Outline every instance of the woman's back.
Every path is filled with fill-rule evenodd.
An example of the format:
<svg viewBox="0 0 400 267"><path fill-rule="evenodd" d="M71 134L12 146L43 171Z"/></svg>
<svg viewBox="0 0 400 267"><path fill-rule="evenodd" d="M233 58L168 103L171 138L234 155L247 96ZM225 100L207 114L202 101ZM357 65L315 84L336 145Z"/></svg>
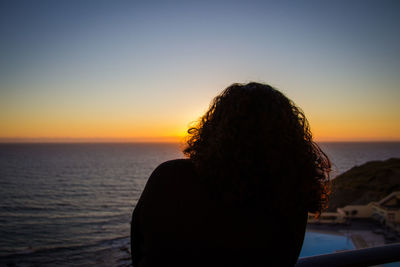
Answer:
<svg viewBox="0 0 400 267"><path fill-rule="evenodd" d="M261 203L245 209L225 202L216 200L211 197L207 186L197 174L193 163L188 159L168 161L162 164L154 171L149 180L133 215L132 228L132 249L134 266L205 266L264 266L274 262L282 266L293 265L296 261L301 248L304 235L307 213L305 208L303 214L291 214L290 223L279 214L275 211L267 212L268 203Z"/></svg>

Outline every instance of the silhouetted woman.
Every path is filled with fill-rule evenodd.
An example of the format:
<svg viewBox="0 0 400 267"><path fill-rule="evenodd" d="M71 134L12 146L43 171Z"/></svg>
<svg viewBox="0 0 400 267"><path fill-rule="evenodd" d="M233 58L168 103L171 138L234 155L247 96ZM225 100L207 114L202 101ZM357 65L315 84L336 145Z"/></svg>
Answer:
<svg viewBox="0 0 400 267"><path fill-rule="evenodd" d="M308 212L320 213L327 201L330 164L329 159L313 141L308 123L302 111L290 100L281 93L268 85L256 83L233 84L213 100L209 109L195 127L188 129L188 141L183 153L189 158L168 161L157 167L150 177L133 213L131 232L132 261L135 266L293 266L296 262L302 246L307 220Z"/></svg>

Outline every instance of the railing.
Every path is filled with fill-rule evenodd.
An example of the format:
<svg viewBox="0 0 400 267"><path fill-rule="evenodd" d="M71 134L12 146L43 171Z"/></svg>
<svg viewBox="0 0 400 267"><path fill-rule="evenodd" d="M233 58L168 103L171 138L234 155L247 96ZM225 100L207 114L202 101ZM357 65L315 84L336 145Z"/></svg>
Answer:
<svg viewBox="0 0 400 267"><path fill-rule="evenodd" d="M340 252L329 254L314 256L299 258L295 266L297 267L316 266L330 267L345 266L368 266L388 263L400 261L400 243L396 243L398 244L394 244L376 247Z"/></svg>

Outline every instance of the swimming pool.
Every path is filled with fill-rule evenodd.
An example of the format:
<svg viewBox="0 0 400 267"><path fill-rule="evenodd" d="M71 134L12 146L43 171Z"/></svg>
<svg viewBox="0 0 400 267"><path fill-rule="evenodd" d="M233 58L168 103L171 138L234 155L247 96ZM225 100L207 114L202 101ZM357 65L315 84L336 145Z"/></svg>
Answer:
<svg viewBox="0 0 400 267"><path fill-rule="evenodd" d="M350 238L342 235L330 234L311 231L307 231L305 235L305 239L304 240L302 249L300 253L300 257L304 257L324 254L333 253L337 251L343 250L347 250L356 249L352 242Z"/></svg>
<svg viewBox="0 0 400 267"><path fill-rule="evenodd" d="M305 235L305 239L304 240L302 249L299 257L305 257L324 254L333 253L342 250L349 250L356 249L350 238L342 235L337 234L333 234L323 233L311 231L307 231ZM390 267L400 267L400 262L394 262L396 263L390 263L381 266Z"/></svg>

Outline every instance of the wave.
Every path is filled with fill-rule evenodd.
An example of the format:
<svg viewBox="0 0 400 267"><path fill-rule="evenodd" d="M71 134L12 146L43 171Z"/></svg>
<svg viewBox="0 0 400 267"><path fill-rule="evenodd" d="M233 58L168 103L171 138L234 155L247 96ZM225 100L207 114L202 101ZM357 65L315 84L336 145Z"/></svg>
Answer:
<svg viewBox="0 0 400 267"><path fill-rule="evenodd" d="M83 259L89 254L95 254L101 251L118 250L130 255L130 240L129 236L120 236L118 237L104 239L88 244L81 244L65 246L45 247L33 248L35 247L25 247L7 254L0 256L0 263L10 262L21 263L27 262L31 263L46 264L54 263L56 261L66 264L71 261L67 259L75 259L73 262L79 258Z"/></svg>

